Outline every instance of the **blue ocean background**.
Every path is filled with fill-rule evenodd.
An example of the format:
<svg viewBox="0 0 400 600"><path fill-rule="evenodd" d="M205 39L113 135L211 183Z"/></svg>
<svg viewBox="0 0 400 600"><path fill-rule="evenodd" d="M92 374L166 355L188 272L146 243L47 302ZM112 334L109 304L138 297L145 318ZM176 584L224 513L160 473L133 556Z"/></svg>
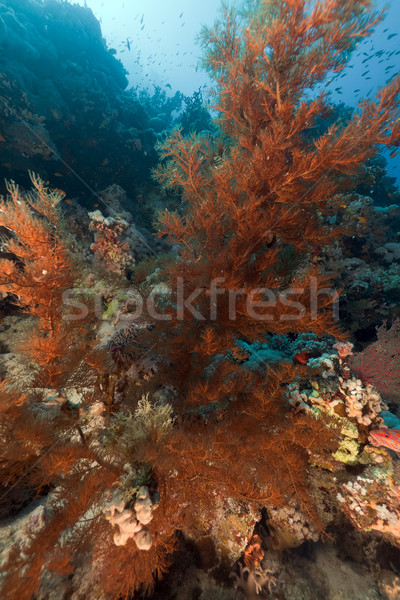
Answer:
<svg viewBox="0 0 400 600"><path fill-rule="evenodd" d="M107 0L80 0L77 4L89 7L101 23L103 33L109 48L115 49L116 55L122 62L128 73L129 85L147 88L151 94L155 86L159 86L172 96L177 90L190 97L200 87L205 97L210 84L208 76L199 66L201 51L196 39L203 24L211 25L219 14L220 3L214 0L203 0L199 2L183 2L179 0L154 0L148 2L121 0L111 2ZM400 20L400 0L377 0L375 4L378 11L386 9L386 19L375 28L374 33L359 44L344 72L332 78L328 88L333 102L356 106L359 100L365 98L372 99L383 85L398 72L400 63L400 36L397 31ZM383 150L383 154L388 161L388 174L400 181L400 155L390 156L390 152Z"/></svg>

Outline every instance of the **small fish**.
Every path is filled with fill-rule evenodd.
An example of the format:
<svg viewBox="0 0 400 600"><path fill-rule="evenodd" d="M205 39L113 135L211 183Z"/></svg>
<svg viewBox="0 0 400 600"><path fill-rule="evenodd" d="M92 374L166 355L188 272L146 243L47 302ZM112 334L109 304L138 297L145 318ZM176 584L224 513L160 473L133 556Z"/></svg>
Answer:
<svg viewBox="0 0 400 600"><path fill-rule="evenodd" d="M394 150L390 155L389 154L390 158L392 158L396 157L399 153L400 151L396 150Z"/></svg>
<svg viewBox="0 0 400 600"><path fill-rule="evenodd" d="M367 221L366 217L360 216L358 216L358 220L363 223L366 223Z"/></svg>
<svg viewBox="0 0 400 600"><path fill-rule="evenodd" d="M393 33L389 35L387 39L389 40L398 35L398 33Z"/></svg>
<svg viewBox="0 0 400 600"><path fill-rule="evenodd" d="M301 351L303 352L297 353L293 356L293 363L296 364L306 365L310 357L309 353L305 351Z"/></svg>
<svg viewBox="0 0 400 600"><path fill-rule="evenodd" d="M370 440L373 446L383 446L392 450L396 452L400 453L400 429L380 429L376 430L369 431Z"/></svg>
<svg viewBox="0 0 400 600"><path fill-rule="evenodd" d="M53 190L57 193L64 196L66 195L66 192L64 190L57 188L58 189Z"/></svg>
<svg viewBox="0 0 400 600"><path fill-rule="evenodd" d="M0 142L5 142L6 140L0 133Z"/></svg>
<svg viewBox="0 0 400 600"><path fill-rule="evenodd" d="M56 177L63 177L63 175L61 173L57 172L55 172L54 175Z"/></svg>

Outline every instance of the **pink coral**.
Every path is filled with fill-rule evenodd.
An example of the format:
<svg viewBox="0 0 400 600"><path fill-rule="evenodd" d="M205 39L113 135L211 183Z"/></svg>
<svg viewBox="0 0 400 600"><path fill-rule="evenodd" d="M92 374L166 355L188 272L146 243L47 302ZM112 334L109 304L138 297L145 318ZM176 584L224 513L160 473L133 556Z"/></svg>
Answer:
<svg viewBox="0 0 400 600"><path fill-rule="evenodd" d="M90 246L95 255L96 259L112 272L120 275L124 275L129 267L133 266L135 261L132 256L130 243L124 237L126 231L129 226L127 222L122 219L110 217L106 219L98 210L88 214L92 220L90 225L90 229L95 232L95 242Z"/></svg>
<svg viewBox="0 0 400 600"><path fill-rule="evenodd" d="M378 531L393 544L400 546L400 487L395 484L390 476L384 477L381 473L380 477L366 475L358 476L355 481L350 481L343 485L341 491L337 497L344 511L356 527L365 531Z"/></svg>
<svg viewBox="0 0 400 600"><path fill-rule="evenodd" d="M354 355L349 363L352 370L364 383L372 384L380 393L385 400L400 403L400 318L397 318L388 330L386 323L377 329L377 341L370 345L361 352Z"/></svg>

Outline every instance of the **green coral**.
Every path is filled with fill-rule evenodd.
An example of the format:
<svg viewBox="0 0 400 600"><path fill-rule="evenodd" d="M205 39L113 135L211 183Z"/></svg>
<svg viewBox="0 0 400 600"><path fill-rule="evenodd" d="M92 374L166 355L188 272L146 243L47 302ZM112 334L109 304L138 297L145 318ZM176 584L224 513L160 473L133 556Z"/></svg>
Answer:
<svg viewBox="0 0 400 600"><path fill-rule="evenodd" d="M116 293L118 294L114 297L106 304L106 309L103 311L102 316L103 320L110 321L114 319L118 310L120 309L122 301L126 299L126 295Z"/></svg>
<svg viewBox="0 0 400 600"><path fill-rule="evenodd" d="M332 455L336 460L345 464L353 465L358 462L359 446L358 442L356 440L348 438L344 438L339 444L338 450Z"/></svg>
<svg viewBox="0 0 400 600"><path fill-rule="evenodd" d="M332 408L313 407L313 411L319 418L324 419L325 415L331 419L333 418L333 422L328 422L328 426L337 429L341 438L338 445L338 449L331 455L335 460L348 465L356 465L359 461L359 453L360 449L359 432L355 424L345 417L336 414Z"/></svg>
<svg viewBox="0 0 400 600"><path fill-rule="evenodd" d="M102 298L102 305L106 307L102 311L102 320L112 321L115 318L118 311L124 304L127 298L126 290L120 290L109 282L102 279L89 286L84 280L77 280L76 285L81 295L86 302L91 302L95 296ZM105 290L107 293L107 297L103 297Z"/></svg>
<svg viewBox="0 0 400 600"><path fill-rule="evenodd" d="M400 264L392 263L390 266L383 269L379 269L375 274L375 277L379 278L382 282L383 287L384 291L399 290L400 288Z"/></svg>
<svg viewBox="0 0 400 600"><path fill-rule="evenodd" d="M336 460L345 464L352 465L357 464L360 449L359 436L359 432L355 424L345 417L335 414L331 408L328 412L329 415L334 417L336 423L340 431L341 439L339 443L338 450L332 455Z"/></svg>

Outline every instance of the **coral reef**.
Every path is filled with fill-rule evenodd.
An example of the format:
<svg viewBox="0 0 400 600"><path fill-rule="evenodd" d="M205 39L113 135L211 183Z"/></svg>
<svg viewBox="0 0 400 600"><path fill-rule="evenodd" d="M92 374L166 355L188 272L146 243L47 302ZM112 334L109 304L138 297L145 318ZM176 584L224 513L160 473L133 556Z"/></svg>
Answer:
<svg viewBox="0 0 400 600"><path fill-rule="evenodd" d="M195 567L216 579L198 578L203 587L181 586L186 597L201 598L211 589L224 596L219 582L233 569L234 585L248 597L329 597L327 560L339 563L319 538L350 530L377 537L375 560L384 544L400 546L399 469L376 433L396 421L391 404L397 397L398 321L378 329L378 341L363 352L374 360L363 362L341 330L337 315L339 299L329 267L336 254L349 272L363 268L363 258L344 254L343 228L354 223L359 209L372 216L375 210L358 187L363 170L383 147L400 144L399 77L392 79L377 96L326 129L315 127L329 111L329 98L317 87L332 71L341 72L356 46L380 20L370 1L325 0L312 6L300 0L253 0L239 8L223 6L219 22L201 32L205 66L215 83L213 131L163 134L181 97L170 98L164 117L159 109L166 97L158 89L147 132L137 133L135 92L124 96L124 71L104 45L98 24L86 8L51 2L48 29L40 25L45 5L25 0L25 11L0 4L2 61L10 66L0 78L7 103L0 109L0 124L23 106L25 120L48 141L46 150L17 128L12 117L4 130L14 161L24 152L23 168L34 159L55 168L65 119L70 132L80 127L88 149L73 156L89 186L102 187L101 206L84 220L94 235L94 257L85 251L79 261L79 226L69 236L63 216L65 193L32 174L31 193L9 182L0 206L0 223L5 233L0 262L0 292L11 296L26 326L0 383L0 470L5 497L24 481L26 506L35 494L45 499L26 514L27 529L5 553L1 593L9 600L28 600L55 595L112 600L149 595L174 561L174 553L190 549ZM130 208L124 189L108 180L125 186L138 170L137 153L159 138L160 163L154 173L165 199L173 195L178 211L160 211L157 236L171 247L151 245L139 226L142 217ZM393 265L399 258L397 241L385 239L385 227L368 241L382 265ZM32 92L33 85L64 97L62 111L40 111ZM87 56L87 69L62 54L70 31L88 32L71 52ZM15 52L33 65L19 83L9 55ZM350 568L365 599L373 596L379 581L369 573L372 591L365 594L359 570ZM22 379L11 365L22 354L30 377ZM186 108L208 124L197 95ZM348 282L352 295L364 297L364 282ZM67 13L72 18L59 41L56 34ZM138 298L146 298L146 310L137 316ZM281 552L290 552L297 559L286 564ZM310 547L316 552L315 564L305 556ZM393 212L381 208L382 223ZM102 174L94 167L100 151ZM121 152L113 154L114 143L126 149ZM365 234L363 218L356 232ZM63 157L72 150L67 139ZM42 87L43 69L50 74Z"/></svg>
<svg viewBox="0 0 400 600"><path fill-rule="evenodd" d="M387 319L395 319L399 314L399 264L398 255L389 249L396 250L398 245L398 233L400 221L399 191L392 192L391 186L387 186L386 192L380 195L388 201L384 206L374 205L370 195L350 194L343 201L344 213L335 215L335 221L344 227L344 235L332 245L322 247L315 260L323 271L329 273L342 290L341 299L341 319L347 329L353 332L360 341L372 341L375 327ZM374 190L367 190L373 196Z"/></svg>
<svg viewBox="0 0 400 600"><path fill-rule="evenodd" d="M351 362L351 367L363 381L373 384L387 401L400 403L400 318L396 318L388 330L386 323L377 329L377 341L370 345L362 352L355 355Z"/></svg>
<svg viewBox="0 0 400 600"><path fill-rule="evenodd" d="M155 136L148 124L148 118L144 110L125 89L128 84L123 66L113 55L102 36L100 24L88 7L54 2L39 3L29 2L0 5L1 30L0 125L5 140L0 149L0 174L2 179L10 176L10 168L21 183L25 182L28 169L41 173L42 177L69 189L69 192L84 196L89 188L93 193L109 185L111 174L118 175L118 180L125 188L138 191L139 174L154 166L156 157L154 150Z"/></svg>
<svg viewBox="0 0 400 600"><path fill-rule="evenodd" d="M394 482L390 471L368 468L362 476L358 476L355 481L350 481L342 486L341 490L338 494L338 500L342 505L345 512L356 526L365 531L376 531L388 538L393 544L400 545L400 484Z"/></svg>
<svg viewBox="0 0 400 600"><path fill-rule="evenodd" d="M282 549L295 547L308 540L317 541L319 538L319 531L308 520L296 506L290 506L281 508L269 507L268 512L268 526L271 532L272 538L272 547Z"/></svg>

